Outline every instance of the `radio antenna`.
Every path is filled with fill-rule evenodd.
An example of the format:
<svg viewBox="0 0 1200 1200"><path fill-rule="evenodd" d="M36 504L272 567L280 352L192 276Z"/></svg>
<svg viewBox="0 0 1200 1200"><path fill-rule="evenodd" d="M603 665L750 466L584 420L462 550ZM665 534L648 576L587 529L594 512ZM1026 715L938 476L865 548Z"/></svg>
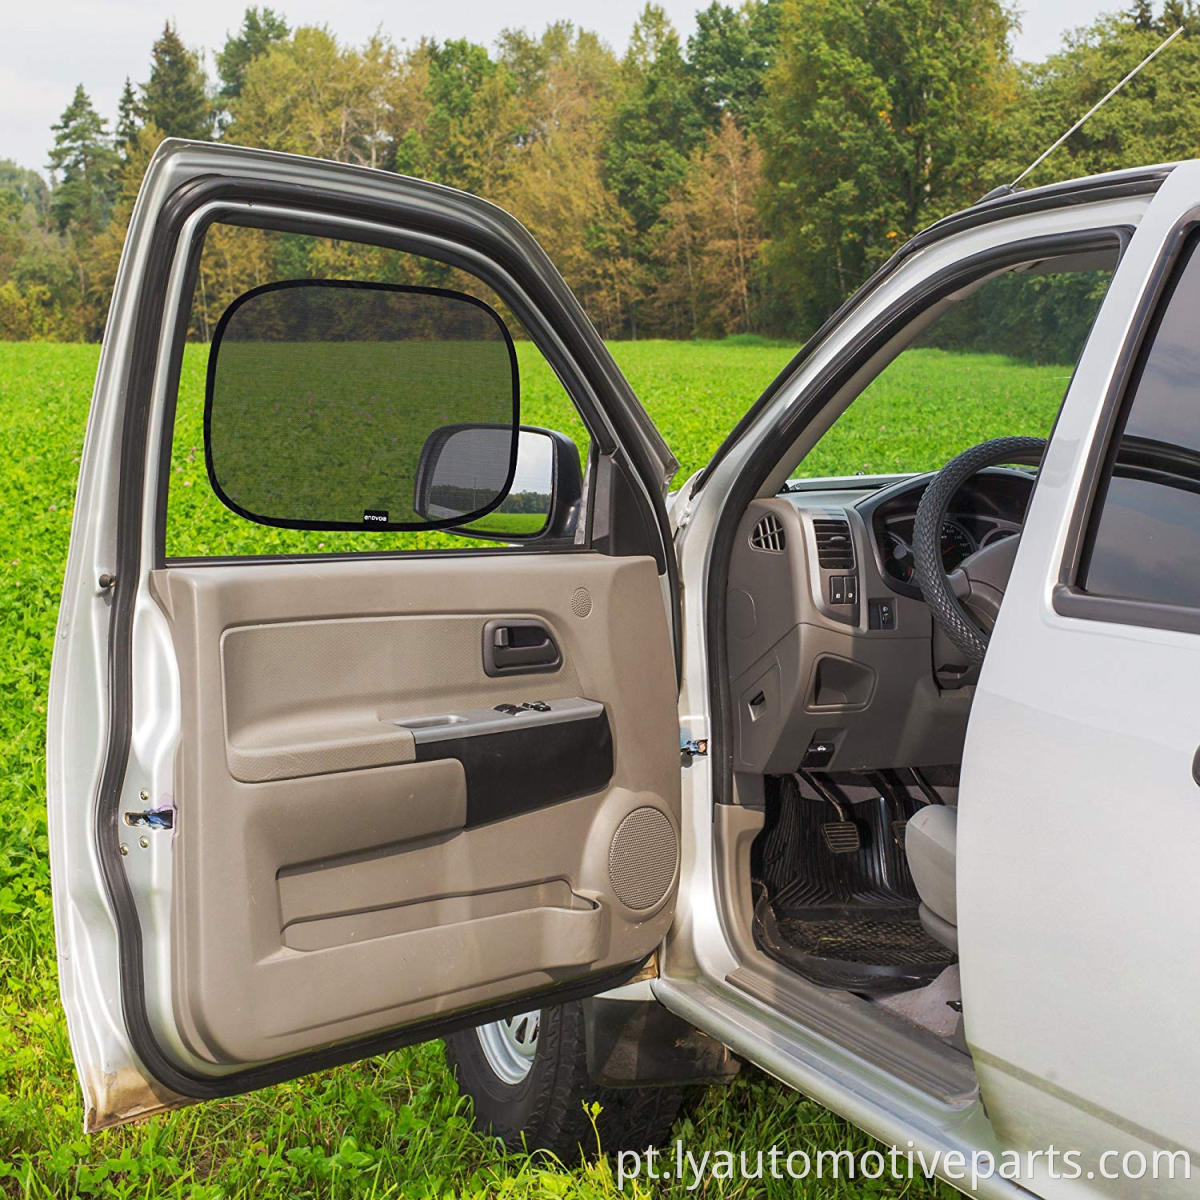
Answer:
<svg viewBox="0 0 1200 1200"><path fill-rule="evenodd" d="M1165 39L1065 132L1009 184L1000 186L982 199L987 199L1013 191L1017 185L1043 162L1060 146L1065 142L1111 99L1119 92L1184 31L1181 25Z"/></svg>

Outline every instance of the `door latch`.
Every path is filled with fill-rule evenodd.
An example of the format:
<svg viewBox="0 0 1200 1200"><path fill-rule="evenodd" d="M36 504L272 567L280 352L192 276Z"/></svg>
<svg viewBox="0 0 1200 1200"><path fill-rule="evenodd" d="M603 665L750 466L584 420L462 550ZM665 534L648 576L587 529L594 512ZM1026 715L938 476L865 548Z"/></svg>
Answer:
<svg viewBox="0 0 1200 1200"><path fill-rule="evenodd" d="M174 814L172 809L152 809L141 811L128 811L124 813L123 818L125 826L155 830L169 830L173 828L173 822Z"/></svg>
<svg viewBox="0 0 1200 1200"><path fill-rule="evenodd" d="M694 758L708 756L708 738L698 739L691 739L681 734L681 755L685 762L689 762Z"/></svg>

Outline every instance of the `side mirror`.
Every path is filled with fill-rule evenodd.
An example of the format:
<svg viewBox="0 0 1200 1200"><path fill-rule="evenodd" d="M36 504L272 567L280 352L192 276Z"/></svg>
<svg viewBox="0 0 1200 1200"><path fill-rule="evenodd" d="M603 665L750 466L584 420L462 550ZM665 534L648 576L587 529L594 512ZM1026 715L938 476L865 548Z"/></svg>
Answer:
<svg viewBox="0 0 1200 1200"><path fill-rule="evenodd" d="M529 541L567 538L573 534L582 494L582 476L579 454L574 442L561 432L522 425L519 432L515 470L504 500L486 515L465 525L451 527L458 534L504 541ZM494 478L497 464L507 462L511 451L511 426L484 424L456 424L437 429L425 440L416 470L414 510L429 522L443 521L460 513L477 511L495 496Z"/></svg>

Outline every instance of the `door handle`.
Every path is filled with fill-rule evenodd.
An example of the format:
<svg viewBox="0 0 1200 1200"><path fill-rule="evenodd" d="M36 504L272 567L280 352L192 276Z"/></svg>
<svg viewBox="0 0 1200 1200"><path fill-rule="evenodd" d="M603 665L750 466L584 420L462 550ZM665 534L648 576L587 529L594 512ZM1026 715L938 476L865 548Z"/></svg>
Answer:
<svg viewBox="0 0 1200 1200"><path fill-rule="evenodd" d="M561 651L550 630L542 621L534 619L496 619L484 623L482 649L485 674L492 677L512 674L549 672L557 669L562 663Z"/></svg>

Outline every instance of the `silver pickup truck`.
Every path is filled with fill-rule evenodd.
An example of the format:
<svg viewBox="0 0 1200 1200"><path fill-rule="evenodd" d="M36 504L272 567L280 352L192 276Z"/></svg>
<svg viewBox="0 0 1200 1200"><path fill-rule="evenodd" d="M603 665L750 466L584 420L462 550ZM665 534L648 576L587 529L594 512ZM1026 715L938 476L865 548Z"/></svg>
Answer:
<svg viewBox="0 0 1200 1200"><path fill-rule="evenodd" d="M705 468L670 493L674 459L556 269L517 221L480 198L382 172L237 147L166 141L152 162L130 223L92 402L50 683L48 804L61 990L90 1130L258 1087L418 1040L442 1036L479 1121L510 1142L566 1149L585 1137L583 1100L601 1100L600 1133L614 1150L665 1136L686 1083L724 1081L752 1062L888 1143L938 1156L936 1173L963 1188L945 1156L1014 1155L1025 1167L972 1182L987 1197L1138 1197L1148 1185L1128 1163L1200 1155L1200 1040L1195 1036L1200 908L1185 885L1200 861L1200 162L1126 171L988 198L903 244L763 391ZM1073 345L1040 409L996 386L984 397L914 396L912 428L877 428L869 405L918 349L1030 324ZM886 468L836 478L818 469L825 446L857 429L890 442ZM570 400L574 433L533 423L521 376L534 355ZM247 536L195 550L185 525L201 498ZM918 434L950 413L957 451L922 464ZM209 322L220 266L251 281ZM257 252L272 237L304 248L304 270ZM1195 1195L1184 1172L1154 1182L1154 1195ZM1057 1171L1042 1152L1053 1144L1078 1155L1079 1171ZM204 456L200 484L184 494L182 457Z"/></svg>

